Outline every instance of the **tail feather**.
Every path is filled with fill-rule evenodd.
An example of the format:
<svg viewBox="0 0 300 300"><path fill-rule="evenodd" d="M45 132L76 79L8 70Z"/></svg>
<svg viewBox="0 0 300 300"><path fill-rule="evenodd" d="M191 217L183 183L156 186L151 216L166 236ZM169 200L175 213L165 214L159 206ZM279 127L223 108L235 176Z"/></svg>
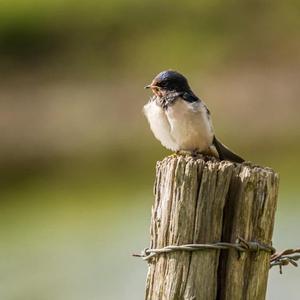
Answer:
<svg viewBox="0 0 300 300"><path fill-rule="evenodd" d="M228 160L234 162L240 163L244 162L244 159L234 153L228 148L219 141L218 141L216 137L214 137L213 144L215 147L219 155L219 158L222 160Z"/></svg>

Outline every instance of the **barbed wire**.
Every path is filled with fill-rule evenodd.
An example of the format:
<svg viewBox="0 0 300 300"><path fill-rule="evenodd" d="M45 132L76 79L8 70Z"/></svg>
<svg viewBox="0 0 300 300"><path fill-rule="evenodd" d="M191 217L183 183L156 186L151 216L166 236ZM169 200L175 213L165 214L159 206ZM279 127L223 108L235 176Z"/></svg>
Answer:
<svg viewBox="0 0 300 300"><path fill-rule="evenodd" d="M282 273L282 267L290 264L294 266L294 267L298 267L298 265L296 261L300 260L300 248L295 248L297 249L287 249L277 253L275 253L271 256L270 263L270 268L274 267L275 266L279 266L279 271L281 275Z"/></svg>
<svg viewBox="0 0 300 300"><path fill-rule="evenodd" d="M136 257L141 257L143 260L148 261L152 258L161 254L179 251L186 251L190 252L194 251L213 250L226 250L233 249L239 252L256 252L263 251L267 252L271 254L270 263L270 268L275 266L279 266L280 275L282 272L282 267L290 264L296 267L299 265L295 262L300 260L300 248L294 249L287 249L281 252L277 252L273 246L254 241L247 241L243 238L239 237L235 243L219 242L215 243L197 244L173 245L167 246L162 248L154 249L146 248L139 254L132 254Z"/></svg>

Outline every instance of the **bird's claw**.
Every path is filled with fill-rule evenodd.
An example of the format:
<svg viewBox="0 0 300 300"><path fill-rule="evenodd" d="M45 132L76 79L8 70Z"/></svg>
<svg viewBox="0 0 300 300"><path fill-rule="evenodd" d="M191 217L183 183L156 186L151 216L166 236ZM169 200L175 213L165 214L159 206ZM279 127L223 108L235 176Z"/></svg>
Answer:
<svg viewBox="0 0 300 300"><path fill-rule="evenodd" d="M186 157L190 156L192 157L196 157L200 154L202 154L197 150L191 151L183 150L179 150L173 153L174 154L169 155L169 157L174 158L180 156Z"/></svg>
<svg viewBox="0 0 300 300"><path fill-rule="evenodd" d="M178 151L175 152L168 156L168 157L172 158L176 158L178 155Z"/></svg>

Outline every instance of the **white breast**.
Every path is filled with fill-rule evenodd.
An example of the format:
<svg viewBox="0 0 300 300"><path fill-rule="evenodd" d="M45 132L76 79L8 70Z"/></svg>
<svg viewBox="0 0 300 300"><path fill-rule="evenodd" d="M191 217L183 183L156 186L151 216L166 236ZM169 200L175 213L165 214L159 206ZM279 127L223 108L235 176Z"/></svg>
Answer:
<svg viewBox="0 0 300 300"><path fill-rule="evenodd" d="M144 107L143 111L148 120L151 129L155 137L160 141L162 145L169 149L173 151L177 151L180 150L178 145L175 141L171 135L171 127L164 110L154 101L149 101Z"/></svg>
<svg viewBox="0 0 300 300"><path fill-rule="evenodd" d="M205 106L201 101L191 103L187 102L180 98L179 98L165 110L154 101L148 102L144 107L144 112L149 122L151 130L152 130L156 138L167 148L174 151L183 150L189 151L198 150L201 152L206 151L212 143L213 137L213 129L209 115Z"/></svg>
<svg viewBox="0 0 300 300"><path fill-rule="evenodd" d="M175 103L166 110L166 114L171 127L171 134L174 139L179 146L181 150L185 150L192 151L196 149L202 152L206 151L212 143L214 134L212 125L211 120L204 103L200 101L190 103L179 98Z"/></svg>

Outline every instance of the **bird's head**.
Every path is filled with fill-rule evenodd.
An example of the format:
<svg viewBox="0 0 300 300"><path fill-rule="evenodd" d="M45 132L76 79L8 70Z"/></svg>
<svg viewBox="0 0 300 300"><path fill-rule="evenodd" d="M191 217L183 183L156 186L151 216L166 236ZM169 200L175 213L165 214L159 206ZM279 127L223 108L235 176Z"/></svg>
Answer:
<svg viewBox="0 0 300 300"><path fill-rule="evenodd" d="M153 80L151 84L146 86L145 88L151 88L154 94L160 97L166 96L168 93L173 92L183 92L183 93L191 90L188 83L187 79L181 74L175 71L169 70L165 71L163 71L156 76Z"/></svg>

